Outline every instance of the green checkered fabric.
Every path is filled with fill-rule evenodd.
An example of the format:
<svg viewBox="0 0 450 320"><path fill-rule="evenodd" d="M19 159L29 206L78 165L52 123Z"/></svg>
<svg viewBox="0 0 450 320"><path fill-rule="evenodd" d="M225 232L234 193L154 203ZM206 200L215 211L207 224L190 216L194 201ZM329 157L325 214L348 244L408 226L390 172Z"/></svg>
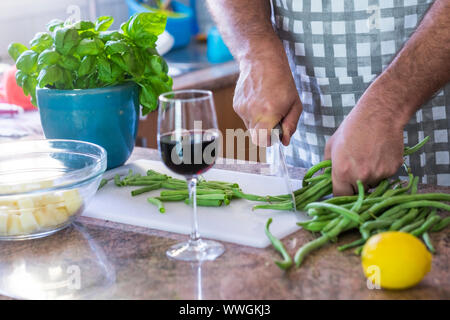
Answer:
<svg viewBox="0 0 450 320"><path fill-rule="evenodd" d="M304 109L290 146L285 149L288 163L302 167L309 167L322 160L326 142L353 107L374 78L382 72L414 31L433 2L432 0L273 0L273 23L284 45L296 84ZM450 128L450 82L418 111L406 127L404 133L404 141L406 145L414 145L425 136L430 136L430 142L419 152L405 159L415 174L421 176L424 183L450 186L450 157L449 150Z"/></svg>

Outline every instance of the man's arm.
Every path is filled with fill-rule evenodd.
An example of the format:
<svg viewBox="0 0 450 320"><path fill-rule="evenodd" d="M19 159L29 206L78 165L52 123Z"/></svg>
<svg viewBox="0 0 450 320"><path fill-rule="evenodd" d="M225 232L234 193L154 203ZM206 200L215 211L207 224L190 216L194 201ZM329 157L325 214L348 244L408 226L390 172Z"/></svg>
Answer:
<svg viewBox="0 0 450 320"><path fill-rule="evenodd" d="M233 55L239 63L240 75L236 86L233 104L235 110L249 129L257 129L251 132L253 143L262 144L270 138L269 130L273 128L278 122L282 121L283 135L283 144L288 145L291 136L295 131L302 108L284 49L280 40L274 31L270 20L271 9L269 0L207 0L209 7L225 41ZM267 129L265 133L259 129Z"/></svg>
<svg viewBox="0 0 450 320"><path fill-rule="evenodd" d="M384 72L372 83L351 112L328 142L325 151L325 158L333 161L333 191L335 195L351 194L356 188L356 180L360 179L367 185L373 185L382 179L393 175L402 164L403 142L403 128L418 109L440 88L450 81L450 0L436 0L425 16L420 25Z"/></svg>

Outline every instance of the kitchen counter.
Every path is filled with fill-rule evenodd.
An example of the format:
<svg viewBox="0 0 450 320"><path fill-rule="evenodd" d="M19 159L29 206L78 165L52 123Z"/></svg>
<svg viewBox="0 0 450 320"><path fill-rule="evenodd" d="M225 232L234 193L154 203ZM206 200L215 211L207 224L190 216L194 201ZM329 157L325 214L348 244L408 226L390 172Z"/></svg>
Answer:
<svg viewBox="0 0 450 320"><path fill-rule="evenodd" d="M413 288L402 291L371 290L367 288L360 263L360 258L350 251L338 252L336 244L329 245L311 254L300 268L284 273L272 261L279 258L278 253L271 247L260 249L225 243L226 253L215 261L200 264L174 261L168 259L165 254L166 248L187 236L82 217L74 225L47 238L29 241L3 242L0 247L0 291L4 300L14 297L53 298L140 299L450 299L450 229L431 234L437 253L434 257L431 271L420 284ZM309 232L301 230L282 240L292 255L299 246L314 238ZM261 174L265 164L222 164L215 167ZM158 159L157 150L137 148L131 159ZM450 192L449 187L420 186L421 191ZM340 244L356 240L357 233L350 233L340 237ZM301 177L305 170L292 168L293 177ZM44 277L47 282L39 282Z"/></svg>

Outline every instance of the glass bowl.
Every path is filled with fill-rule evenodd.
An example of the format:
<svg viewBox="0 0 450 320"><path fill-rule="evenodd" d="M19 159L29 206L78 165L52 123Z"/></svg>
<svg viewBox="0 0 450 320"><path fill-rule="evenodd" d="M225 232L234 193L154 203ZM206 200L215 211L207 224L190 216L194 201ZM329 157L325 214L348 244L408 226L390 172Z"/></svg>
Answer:
<svg viewBox="0 0 450 320"><path fill-rule="evenodd" d="M10 142L0 144L0 240L22 240L43 237L51 234L68 226L78 217L95 194L100 183L102 175L106 169L106 151L98 145L82 141L53 139L55 140L35 140Z"/></svg>

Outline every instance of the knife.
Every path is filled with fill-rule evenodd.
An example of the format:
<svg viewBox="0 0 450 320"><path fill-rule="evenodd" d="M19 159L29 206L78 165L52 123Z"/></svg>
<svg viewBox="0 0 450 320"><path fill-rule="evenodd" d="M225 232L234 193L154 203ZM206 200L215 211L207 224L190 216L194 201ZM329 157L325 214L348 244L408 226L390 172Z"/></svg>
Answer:
<svg viewBox="0 0 450 320"><path fill-rule="evenodd" d="M283 178L287 189L290 194L291 194L293 206L293 211L296 211L296 203L294 194L292 189L291 182L287 168L285 156L283 148L281 141L283 133L282 132L282 128L279 122L273 129L271 133L271 142L275 149L274 151L278 156L278 171ZM274 158L277 159L277 156Z"/></svg>

